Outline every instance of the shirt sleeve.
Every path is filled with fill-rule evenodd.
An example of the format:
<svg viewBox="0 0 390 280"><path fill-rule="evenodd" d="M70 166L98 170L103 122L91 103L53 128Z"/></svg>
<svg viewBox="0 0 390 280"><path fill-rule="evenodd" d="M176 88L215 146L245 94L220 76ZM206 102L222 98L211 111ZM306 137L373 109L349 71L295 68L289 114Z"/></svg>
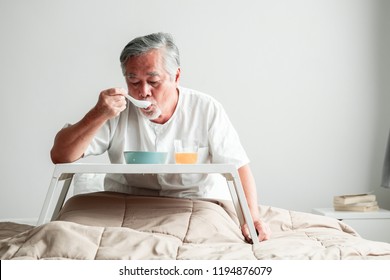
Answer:
<svg viewBox="0 0 390 280"><path fill-rule="evenodd" d="M225 163L234 164L238 168L239 168L249 163L249 159L247 155L245 150L242 145L238 134L232 124L224 109L221 104L215 101L215 104L211 110L210 122L209 131L209 145L212 163Z"/></svg>
<svg viewBox="0 0 390 280"><path fill-rule="evenodd" d="M98 131L85 151L83 157L87 157L93 155L100 155L107 151L110 145L111 137L112 125L110 121L107 121Z"/></svg>

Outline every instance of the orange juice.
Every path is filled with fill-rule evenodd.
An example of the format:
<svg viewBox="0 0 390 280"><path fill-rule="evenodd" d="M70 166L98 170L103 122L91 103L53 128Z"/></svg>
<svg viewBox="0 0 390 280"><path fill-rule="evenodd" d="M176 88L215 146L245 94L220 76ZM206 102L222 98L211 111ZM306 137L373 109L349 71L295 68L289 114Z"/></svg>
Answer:
<svg viewBox="0 0 390 280"><path fill-rule="evenodd" d="M185 153L175 153L175 159L176 163L183 164L193 164L197 163L198 154L196 153L189 153L183 152Z"/></svg>

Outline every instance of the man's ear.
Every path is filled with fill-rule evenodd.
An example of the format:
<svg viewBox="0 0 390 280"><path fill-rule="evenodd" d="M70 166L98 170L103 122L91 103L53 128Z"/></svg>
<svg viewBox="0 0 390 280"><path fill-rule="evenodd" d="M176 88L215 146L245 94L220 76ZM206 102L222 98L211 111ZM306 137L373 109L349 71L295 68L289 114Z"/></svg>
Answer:
<svg viewBox="0 0 390 280"><path fill-rule="evenodd" d="M180 75L181 71L180 67L176 69L178 70L177 71L175 77L175 82L178 83L180 79Z"/></svg>

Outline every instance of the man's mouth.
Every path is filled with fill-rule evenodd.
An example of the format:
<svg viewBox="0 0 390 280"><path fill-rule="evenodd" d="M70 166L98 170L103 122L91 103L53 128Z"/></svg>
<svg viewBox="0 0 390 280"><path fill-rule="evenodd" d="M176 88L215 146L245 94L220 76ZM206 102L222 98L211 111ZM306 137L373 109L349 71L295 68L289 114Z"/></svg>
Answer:
<svg viewBox="0 0 390 280"><path fill-rule="evenodd" d="M151 105L145 108L142 108L143 111L148 112L152 110L153 103L152 105L151 103Z"/></svg>

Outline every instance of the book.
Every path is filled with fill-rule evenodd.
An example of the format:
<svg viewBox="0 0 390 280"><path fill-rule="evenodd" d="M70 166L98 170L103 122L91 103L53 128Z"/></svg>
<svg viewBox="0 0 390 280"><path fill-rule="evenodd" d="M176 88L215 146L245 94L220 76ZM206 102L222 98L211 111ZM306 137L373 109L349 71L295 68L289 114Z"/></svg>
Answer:
<svg viewBox="0 0 390 280"><path fill-rule="evenodd" d="M368 206L350 205L334 205L334 210L339 211L353 211L362 212L375 211L379 210L379 206L378 205Z"/></svg>
<svg viewBox="0 0 390 280"><path fill-rule="evenodd" d="M347 204L333 203L334 206L367 206L365 207L370 206L376 206L378 205L377 201L371 201L369 202L362 202Z"/></svg>
<svg viewBox="0 0 390 280"><path fill-rule="evenodd" d="M376 201L376 197L374 194L370 194L366 193L364 194L356 194L348 195L334 196L334 201L333 199L334 204L342 205L346 205L356 203L369 202Z"/></svg>

